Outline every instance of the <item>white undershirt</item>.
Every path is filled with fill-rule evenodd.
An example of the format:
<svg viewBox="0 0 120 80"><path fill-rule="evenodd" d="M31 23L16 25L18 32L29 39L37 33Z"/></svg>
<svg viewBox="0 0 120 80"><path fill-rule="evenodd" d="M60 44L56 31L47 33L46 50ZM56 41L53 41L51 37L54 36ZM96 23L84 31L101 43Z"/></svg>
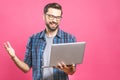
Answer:
<svg viewBox="0 0 120 80"><path fill-rule="evenodd" d="M53 37L49 37L46 35L45 34L46 42L47 42L44 53L43 54L43 64L44 66L48 66L49 65L50 57L51 46L53 43ZM49 68L43 68L43 80L54 80L53 77L53 68L51 67Z"/></svg>

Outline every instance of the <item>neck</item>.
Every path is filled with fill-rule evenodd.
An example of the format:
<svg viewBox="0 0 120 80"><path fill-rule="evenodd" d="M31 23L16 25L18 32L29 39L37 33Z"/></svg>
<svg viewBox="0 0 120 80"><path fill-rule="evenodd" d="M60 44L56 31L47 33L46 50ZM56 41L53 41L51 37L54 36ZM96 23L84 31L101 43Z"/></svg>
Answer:
<svg viewBox="0 0 120 80"><path fill-rule="evenodd" d="M56 36L56 35L58 31L58 29L54 30L56 31L51 31L47 29L46 30L46 34L48 37L52 37Z"/></svg>

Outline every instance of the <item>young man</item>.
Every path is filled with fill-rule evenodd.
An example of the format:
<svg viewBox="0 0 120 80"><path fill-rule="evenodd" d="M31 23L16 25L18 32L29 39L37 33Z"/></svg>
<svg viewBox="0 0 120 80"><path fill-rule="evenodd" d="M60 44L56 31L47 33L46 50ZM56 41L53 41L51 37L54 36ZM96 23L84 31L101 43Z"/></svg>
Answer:
<svg viewBox="0 0 120 80"><path fill-rule="evenodd" d="M28 72L32 67L33 73L33 80L69 80L68 77L68 75L72 75L75 71L75 67L74 64L68 65L67 65L63 62L59 62L57 65L57 66L49 68L42 68L42 66L47 66L49 63L50 54L51 44L69 43L77 41L76 40L76 38L74 36L67 33L63 31L59 28L59 26L62 16L62 7L57 3L48 3L44 8L44 19L46 26L45 30L42 31L38 33L31 36L26 47L26 53L24 61L22 61L15 55L15 51L14 50L11 46L9 42L4 43L4 46L8 53L11 57L14 62L17 66L19 68L24 72ZM61 53L62 55L62 50Z"/></svg>

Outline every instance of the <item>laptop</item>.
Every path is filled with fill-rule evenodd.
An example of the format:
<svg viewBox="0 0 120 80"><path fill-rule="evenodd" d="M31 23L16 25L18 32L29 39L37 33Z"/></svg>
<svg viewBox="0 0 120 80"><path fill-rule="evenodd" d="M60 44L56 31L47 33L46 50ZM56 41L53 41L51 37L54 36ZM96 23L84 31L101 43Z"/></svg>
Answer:
<svg viewBox="0 0 120 80"><path fill-rule="evenodd" d="M75 64L82 64L84 55L86 42L75 42L73 43L66 43L56 44L52 44L51 49L50 58L50 62L48 66L41 66L44 68L50 67L57 66L57 63L61 62L61 61L65 63L66 65Z"/></svg>

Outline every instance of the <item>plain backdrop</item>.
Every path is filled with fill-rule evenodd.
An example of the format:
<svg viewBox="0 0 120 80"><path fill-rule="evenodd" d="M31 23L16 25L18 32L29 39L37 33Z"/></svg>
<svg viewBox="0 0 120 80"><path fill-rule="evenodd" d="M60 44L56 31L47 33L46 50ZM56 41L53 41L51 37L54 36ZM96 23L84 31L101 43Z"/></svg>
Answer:
<svg viewBox="0 0 120 80"><path fill-rule="evenodd" d="M0 0L0 80L32 80L32 69L31 71L27 73L23 73L22 71L18 69L10 58L10 57L5 50L3 46L4 42L9 41L15 50L16 51L16 55L22 60L24 59L25 52L28 39L31 35L39 32L45 28L45 25L43 19L43 9L46 4L50 2L57 2L62 5L63 9L63 17L60 26L60 28L67 32L68 32L76 36L78 42L79 41L86 41L87 45L86 46L83 64L81 64L77 65L76 72L74 75L70 76L70 80L120 80L120 27L120 0L68 0Z"/></svg>

